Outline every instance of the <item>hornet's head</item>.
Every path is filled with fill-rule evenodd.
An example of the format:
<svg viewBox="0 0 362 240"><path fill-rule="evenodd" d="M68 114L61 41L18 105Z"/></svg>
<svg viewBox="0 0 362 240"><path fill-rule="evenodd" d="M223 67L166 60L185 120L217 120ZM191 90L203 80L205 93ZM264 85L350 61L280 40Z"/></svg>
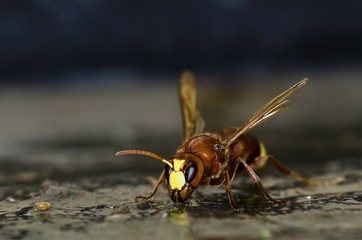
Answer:
<svg viewBox="0 0 362 240"><path fill-rule="evenodd" d="M175 203L183 202L187 201L190 197L193 191L198 187L201 182L203 178L204 172L204 166L202 160L197 156L193 154L189 153L179 153L167 160L151 152L143 150L124 150L116 153L117 156L133 154L143 155L151 157L161 161L165 163L165 167L164 174L161 175L167 180L169 195ZM154 192L151 196L153 196Z"/></svg>
<svg viewBox="0 0 362 240"><path fill-rule="evenodd" d="M188 153L182 153L174 156L169 159L171 160L162 160L166 163L165 168L165 175L168 185L168 189L170 198L176 203L183 202L187 201L190 197L192 193L199 185L203 177L204 173L204 166L200 158L194 154Z"/></svg>

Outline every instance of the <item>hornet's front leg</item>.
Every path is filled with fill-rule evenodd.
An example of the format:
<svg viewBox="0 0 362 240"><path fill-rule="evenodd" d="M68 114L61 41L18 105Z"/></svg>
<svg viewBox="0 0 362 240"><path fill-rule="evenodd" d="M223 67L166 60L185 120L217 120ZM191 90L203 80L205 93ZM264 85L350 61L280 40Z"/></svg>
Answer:
<svg viewBox="0 0 362 240"><path fill-rule="evenodd" d="M142 200L146 200L147 201L151 199L156 193L160 185L164 182L165 178L165 171L163 170L151 194L152 195L146 196L136 196L136 201Z"/></svg>
<svg viewBox="0 0 362 240"><path fill-rule="evenodd" d="M224 174L225 182L225 190L227 194L229 202L230 205L235 212L240 212L240 208L237 205L235 201L231 192L231 181L230 176L228 171L227 170L222 174Z"/></svg>

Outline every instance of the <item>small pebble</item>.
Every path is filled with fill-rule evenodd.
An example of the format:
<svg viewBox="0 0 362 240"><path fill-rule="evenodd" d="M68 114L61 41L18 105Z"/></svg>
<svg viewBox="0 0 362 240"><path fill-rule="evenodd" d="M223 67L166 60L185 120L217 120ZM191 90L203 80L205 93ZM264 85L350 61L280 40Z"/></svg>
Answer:
<svg viewBox="0 0 362 240"><path fill-rule="evenodd" d="M16 199L10 196L6 198L7 200L8 201L12 203L15 203L16 201Z"/></svg>
<svg viewBox="0 0 362 240"><path fill-rule="evenodd" d="M34 209L38 211L45 211L50 209L51 208L51 204L48 202L36 202L34 206Z"/></svg>

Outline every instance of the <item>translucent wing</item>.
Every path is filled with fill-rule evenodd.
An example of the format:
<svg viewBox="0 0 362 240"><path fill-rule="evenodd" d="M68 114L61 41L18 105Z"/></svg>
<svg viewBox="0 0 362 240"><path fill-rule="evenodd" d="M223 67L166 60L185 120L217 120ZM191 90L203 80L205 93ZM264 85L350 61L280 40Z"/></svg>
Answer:
<svg viewBox="0 0 362 240"><path fill-rule="evenodd" d="M241 135L245 133L257 125L278 112L283 109L291 103L285 99L289 96L302 86L306 84L307 79L303 79L303 80L294 85L276 97L270 101L256 112L252 116L243 126L237 129L233 135L228 138L225 142L226 148L227 148Z"/></svg>
<svg viewBox="0 0 362 240"><path fill-rule="evenodd" d="M180 100L181 106L181 110L183 122L184 136L184 140L188 139L195 134L202 132L205 124L196 108L196 84L194 75L190 72L186 71L181 75L179 91Z"/></svg>

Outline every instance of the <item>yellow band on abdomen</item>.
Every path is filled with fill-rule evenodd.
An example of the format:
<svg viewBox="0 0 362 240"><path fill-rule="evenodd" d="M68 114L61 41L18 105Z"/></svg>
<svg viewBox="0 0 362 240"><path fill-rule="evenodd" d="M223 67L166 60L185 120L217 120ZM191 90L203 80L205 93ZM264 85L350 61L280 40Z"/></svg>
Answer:
<svg viewBox="0 0 362 240"><path fill-rule="evenodd" d="M259 144L260 152L259 156L255 158L255 161L262 157L267 156L267 152L265 147L263 143L261 141ZM264 161L254 167L254 171L257 171L264 167L266 165L267 161Z"/></svg>
<svg viewBox="0 0 362 240"><path fill-rule="evenodd" d="M259 144L260 152L259 158L260 157L262 157L267 155L267 152L265 147L263 143L261 141Z"/></svg>

